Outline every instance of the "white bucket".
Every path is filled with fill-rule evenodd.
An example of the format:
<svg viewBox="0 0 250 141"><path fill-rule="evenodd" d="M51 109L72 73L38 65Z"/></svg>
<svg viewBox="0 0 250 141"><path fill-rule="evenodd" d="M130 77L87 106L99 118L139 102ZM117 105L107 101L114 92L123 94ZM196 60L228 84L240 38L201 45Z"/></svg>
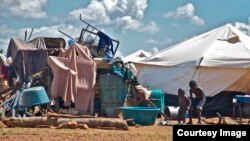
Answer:
<svg viewBox="0 0 250 141"><path fill-rule="evenodd" d="M178 113L179 107L170 106L166 106L165 109L165 114L171 119L178 119Z"/></svg>

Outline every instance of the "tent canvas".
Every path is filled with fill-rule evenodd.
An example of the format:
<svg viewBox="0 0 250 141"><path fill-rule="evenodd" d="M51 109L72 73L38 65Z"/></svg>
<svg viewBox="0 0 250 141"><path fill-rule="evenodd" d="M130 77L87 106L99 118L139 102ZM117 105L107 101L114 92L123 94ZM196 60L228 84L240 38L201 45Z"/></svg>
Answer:
<svg viewBox="0 0 250 141"><path fill-rule="evenodd" d="M160 88L171 94L176 94L178 87L187 88L188 86L188 82L192 79L197 80L198 82L203 88L208 96L213 96L224 90L239 91L249 93L250 91L250 85L247 85L247 80L249 80L250 70L250 37L249 37L229 24L223 26L175 45L166 49L139 62L137 65L139 71L138 76L139 82L145 85L148 85L154 88ZM198 63L200 68L195 73ZM152 73L154 78L152 81ZM153 73L157 71L157 74Z"/></svg>
<svg viewBox="0 0 250 141"><path fill-rule="evenodd" d="M223 26L203 34L197 36L165 49L156 54L144 59L136 64L138 72L137 76L139 82L143 85L148 86L152 89L161 89L170 94L177 95L177 89L182 88L188 90L188 84L191 79L195 79L203 89L208 97L213 97L222 91L234 91L241 92L246 94L250 94L250 85L247 83L250 82L250 37L249 37L229 24Z"/></svg>
<svg viewBox="0 0 250 141"><path fill-rule="evenodd" d="M125 62L125 63L130 61L131 62L138 62L146 58L147 56L148 58L151 54L152 53L143 50L139 50L121 59Z"/></svg>
<svg viewBox="0 0 250 141"><path fill-rule="evenodd" d="M122 58L122 60L124 63L133 62L138 62L146 58L147 57L148 57L152 54L149 52L147 52L143 50L139 50L127 56ZM133 63L129 63L128 68L130 68L130 70L132 70L135 75L137 72L135 65Z"/></svg>

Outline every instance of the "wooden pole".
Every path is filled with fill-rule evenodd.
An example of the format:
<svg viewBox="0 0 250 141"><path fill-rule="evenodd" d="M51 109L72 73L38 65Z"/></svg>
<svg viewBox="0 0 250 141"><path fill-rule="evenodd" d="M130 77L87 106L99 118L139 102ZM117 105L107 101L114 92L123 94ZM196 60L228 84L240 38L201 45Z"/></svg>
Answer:
<svg viewBox="0 0 250 141"><path fill-rule="evenodd" d="M74 38L65 33L60 30L58 31L63 34L73 40L74 40Z"/></svg>
<svg viewBox="0 0 250 141"><path fill-rule="evenodd" d="M159 113L166 119L164 120L168 120L169 118L167 115L160 110L159 109ZM149 100L145 100L150 104L150 106L157 108L158 108L156 105Z"/></svg>

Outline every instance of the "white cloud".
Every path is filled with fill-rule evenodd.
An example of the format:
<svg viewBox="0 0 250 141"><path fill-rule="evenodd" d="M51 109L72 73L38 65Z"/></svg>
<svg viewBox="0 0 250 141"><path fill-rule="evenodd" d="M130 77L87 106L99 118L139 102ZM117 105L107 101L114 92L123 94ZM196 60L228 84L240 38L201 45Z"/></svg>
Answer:
<svg viewBox="0 0 250 141"><path fill-rule="evenodd" d="M153 39L149 39L145 41L146 43L150 44L159 45L163 45L168 44L172 42L172 40L167 38L168 39L163 40L165 41L160 41Z"/></svg>
<svg viewBox="0 0 250 141"><path fill-rule="evenodd" d="M152 55L158 53L159 51L160 50L156 47L153 47L151 50Z"/></svg>
<svg viewBox="0 0 250 141"><path fill-rule="evenodd" d="M77 9L74 10L69 13L71 17L78 19L80 14L81 14L83 19L99 25L106 25L113 26L117 29L121 29L124 32L128 30L130 30L149 33L155 33L159 31L159 27L157 25L154 21L150 21L149 23L143 23L142 18L143 20L145 9L146 11L147 5L147 0L105 0L99 1L95 0L91 0L90 4L85 8Z"/></svg>
<svg viewBox="0 0 250 141"><path fill-rule="evenodd" d="M140 26L140 22L138 20L134 20L131 16L125 16L121 18L117 18L115 22L116 22L117 26L116 24L117 27L123 27L122 29L124 30L122 31L131 30L137 30Z"/></svg>
<svg viewBox="0 0 250 141"><path fill-rule="evenodd" d="M70 39L71 38L69 38L58 31L60 30L64 32L74 38L78 37L80 33L81 29L81 27L76 27L72 25L60 24L61 25L47 26L46 26L38 28L34 28L34 30L31 39L35 38L36 37L59 37L64 38L66 42ZM1 36L0 41L0 48L3 48L5 52L7 49L10 38L15 37L15 38L24 39L25 34L24 34L27 29L28 33L28 37L31 30L31 28L29 27L27 27L16 30L8 28L6 25L2 25L4 26L0 26ZM7 34L3 35L5 34L3 33L9 33Z"/></svg>
<svg viewBox="0 0 250 141"><path fill-rule="evenodd" d="M139 0L133 1L135 0L129 0L133 2L132 4L136 4L132 7L132 13L134 14L131 14L136 16L136 18L141 19L144 17L144 12L147 7L147 0Z"/></svg>
<svg viewBox="0 0 250 141"><path fill-rule="evenodd" d="M9 42L4 38L0 38L0 43L3 44L1 43L7 44Z"/></svg>
<svg viewBox="0 0 250 141"><path fill-rule="evenodd" d="M191 19L191 22L197 25L205 25L205 24L204 20L197 16L193 16Z"/></svg>
<svg viewBox="0 0 250 141"><path fill-rule="evenodd" d="M0 10L0 16L17 16L23 18L43 18L47 17L47 13L42 9L45 4L46 6L47 0L3 0L1 1Z"/></svg>
<svg viewBox="0 0 250 141"><path fill-rule="evenodd" d="M7 25L0 25L0 32L1 30L0 35L0 49L3 49L4 53L6 53L10 38L12 37L16 37L17 35L17 31L8 27Z"/></svg>
<svg viewBox="0 0 250 141"><path fill-rule="evenodd" d="M234 27L240 30L250 36L250 17L249 19L249 23L248 24L239 22L235 22L234 25Z"/></svg>
<svg viewBox="0 0 250 141"><path fill-rule="evenodd" d="M177 8L176 11L171 11L164 14L164 17L176 17L174 18L183 17L192 17L194 15L195 9L193 5L194 4L189 3L185 5Z"/></svg>
<svg viewBox="0 0 250 141"><path fill-rule="evenodd" d="M9 37L13 36L16 32L15 30L10 28L6 25L0 25L0 32L1 30L0 35L3 36L11 36Z"/></svg>
<svg viewBox="0 0 250 141"><path fill-rule="evenodd" d="M160 31L160 29L154 21L150 21L149 23L144 25L144 24L141 25L139 31L144 32L152 33L156 33Z"/></svg>
<svg viewBox="0 0 250 141"><path fill-rule="evenodd" d="M116 22L115 20L116 26L115 24L116 28L121 28L122 26L122 31L125 32L129 30L141 32L153 34L153 33L157 33L160 30L156 23L153 21L149 22L148 24L144 24L139 21L134 19L130 16L125 16L121 18L117 18Z"/></svg>
<svg viewBox="0 0 250 141"><path fill-rule="evenodd" d="M59 32L59 30L60 30L65 33L69 35L74 38L78 37L80 33L81 29L81 27L76 27L72 25L60 24L61 25L48 26L44 26L39 28L35 28L32 35L33 39L35 37L60 37L65 39L66 41L70 39L70 38L66 36ZM30 29L31 31L31 28L23 28L18 31L19 38L20 36L22 40L24 37L24 33L26 29Z"/></svg>
<svg viewBox="0 0 250 141"><path fill-rule="evenodd" d="M181 18L186 18L188 19L193 23L197 25L205 25L205 23L203 19L196 15L195 14L195 8L193 4L191 3L189 3L185 5L177 8L175 11L171 11L164 14L163 17Z"/></svg>
<svg viewBox="0 0 250 141"><path fill-rule="evenodd" d="M92 21L98 24L109 24L110 22L110 20L106 12L106 9L103 3L100 2L95 0L92 0L88 6L86 7L88 8L78 9L74 10L69 13L72 16L77 19L79 18L80 14L81 14L83 19L88 21Z"/></svg>
<svg viewBox="0 0 250 141"><path fill-rule="evenodd" d="M3 54L6 54L9 42L9 38L0 38L0 49L3 49Z"/></svg>

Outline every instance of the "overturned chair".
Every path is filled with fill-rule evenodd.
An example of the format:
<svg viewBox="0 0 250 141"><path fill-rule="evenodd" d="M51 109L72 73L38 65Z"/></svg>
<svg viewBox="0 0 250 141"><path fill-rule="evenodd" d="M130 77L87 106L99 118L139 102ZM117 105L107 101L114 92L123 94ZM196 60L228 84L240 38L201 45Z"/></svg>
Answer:
<svg viewBox="0 0 250 141"><path fill-rule="evenodd" d="M11 113L11 117L21 117L32 116L32 114L27 111L27 107L28 108L35 106L38 106L46 104L50 102L44 87L38 86L36 87L34 87L22 90L21 93L19 90L8 99L0 105L0 107L3 107L1 118L4 119L6 118L7 114Z"/></svg>

